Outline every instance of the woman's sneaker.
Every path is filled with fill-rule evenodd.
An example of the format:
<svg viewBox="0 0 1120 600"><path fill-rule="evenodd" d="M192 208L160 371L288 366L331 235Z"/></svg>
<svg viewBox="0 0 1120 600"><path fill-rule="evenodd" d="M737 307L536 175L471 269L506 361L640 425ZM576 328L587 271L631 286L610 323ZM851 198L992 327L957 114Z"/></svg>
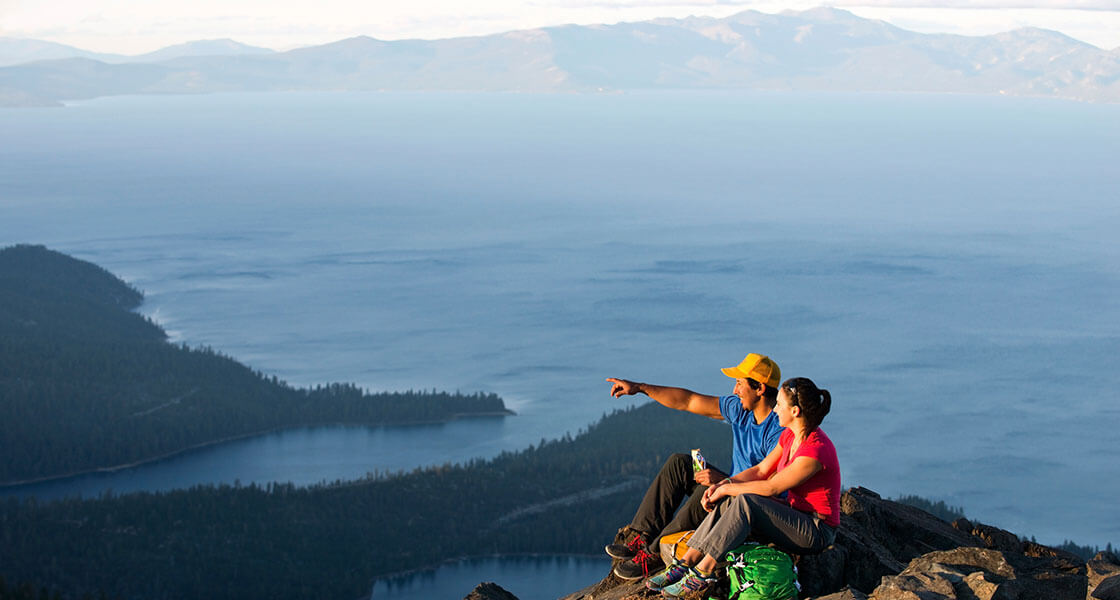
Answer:
<svg viewBox="0 0 1120 600"><path fill-rule="evenodd" d="M672 564L648 579L645 584L648 589L655 591L659 591L681 580L691 569L678 560L674 560Z"/></svg>
<svg viewBox="0 0 1120 600"><path fill-rule="evenodd" d="M628 560L633 558L637 555L639 550L644 550L648 543L644 535L638 534L633 537L627 544L610 544L605 546L605 550L608 555L615 559L624 560Z"/></svg>
<svg viewBox="0 0 1120 600"><path fill-rule="evenodd" d="M616 566L613 571L615 575L624 580L637 580L647 577L652 573L663 567L663 563L660 557L647 552L644 548L640 548L632 559L621 563Z"/></svg>
<svg viewBox="0 0 1120 600"><path fill-rule="evenodd" d="M694 569L690 567L684 577L675 583L661 589L661 596L668 598L679 598L688 595L699 595L717 582L715 575L704 576Z"/></svg>

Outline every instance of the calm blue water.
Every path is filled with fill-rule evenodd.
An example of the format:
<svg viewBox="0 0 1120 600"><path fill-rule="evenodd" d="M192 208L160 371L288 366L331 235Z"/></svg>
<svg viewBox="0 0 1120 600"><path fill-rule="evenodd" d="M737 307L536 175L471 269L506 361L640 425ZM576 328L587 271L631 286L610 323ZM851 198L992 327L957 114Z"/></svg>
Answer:
<svg viewBox="0 0 1120 600"><path fill-rule="evenodd" d="M471 559L444 564L437 569L403 577L391 578L375 582L372 591L371 600L426 600L462 598L482 582L495 582L521 600L553 600L563 594L571 593L598 582L610 572L611 562L609 558L566 556L507 556L498 558Z"/></svg>
<svg viewBox="0 0 1120 600"><path fill-rule="evenodd" d="M501 418L475 418L441 424L388 427L327 426L292 429L201 448L153 462L106 472L100 472L18 486L0 487L0 498L35 496L43 500L77 496L96 497L106 492L117 494L139 491L163 491L213 483L238 484L281 482L309 485L410 471L414 468L460 462L464 456L489 458L498 454L490 440L500 437L517 423ZM421 451L417 452L417 440L422 440Z"/></svg>
<svg viewBox="0 0 1120 600"><path fill-rule="evenodd" d="M1048 541L1120 541L1114 506L1118 494L1120 354L1120 248L1113 240L1120 221L1120 108L1045 100L917 95L668 93L587 95L309 93L113 98L50 109L0 111L0 244L39 242L105 266L148 293L142 311L158 319L177 341L209 345L297 385L349 380L373 389L437 388L499 392L520 416L499 421L391 433L415 465L486 456L578 430L617 405L602 378L617 375L726 394L731 383L718 371L753 350L770 353L788 376L808 375L833 392L834 408L824 427L838 444L845 485L864 485L887 495L914 493L964 506L970 516ZM373 449L380 433L344 429L282 434L188 454L153 466L146 478L191 484L211 479L320 481L410 466ZM297 447L277 462L275 446Z"/></svg>

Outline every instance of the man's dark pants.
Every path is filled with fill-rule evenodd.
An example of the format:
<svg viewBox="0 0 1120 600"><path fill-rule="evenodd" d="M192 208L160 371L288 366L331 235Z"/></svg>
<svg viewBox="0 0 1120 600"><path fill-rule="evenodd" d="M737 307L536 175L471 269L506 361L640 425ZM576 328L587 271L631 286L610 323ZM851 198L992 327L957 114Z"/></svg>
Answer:
<svg viewBox="0 0 1120 600"><path fill-rule="evenodd" d="M648 489L630 525L631 529L644 533L649 543L647 550L655 555L659 554L659 541L662 536L677 532L696 529L708 514L703 508L701 502L706 487L694 482L691 456L687 454L674 454L669 457ZM688 499L682 507L681 501L688 495Z"/></svg>

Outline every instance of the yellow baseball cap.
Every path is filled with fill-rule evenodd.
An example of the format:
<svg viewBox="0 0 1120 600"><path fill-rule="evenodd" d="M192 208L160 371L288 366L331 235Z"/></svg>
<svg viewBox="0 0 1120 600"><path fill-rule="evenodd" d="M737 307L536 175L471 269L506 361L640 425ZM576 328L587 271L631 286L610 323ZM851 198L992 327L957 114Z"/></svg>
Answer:
<svg viewBox="0 0 1120 600"><path fill-rule="evenodd" d="M739 365L721 369L726 376L733 378L750 378L773 388L777 388L781 382L780 370L777 364L768 357L760 354L751 353L747 355Z"/></svg>

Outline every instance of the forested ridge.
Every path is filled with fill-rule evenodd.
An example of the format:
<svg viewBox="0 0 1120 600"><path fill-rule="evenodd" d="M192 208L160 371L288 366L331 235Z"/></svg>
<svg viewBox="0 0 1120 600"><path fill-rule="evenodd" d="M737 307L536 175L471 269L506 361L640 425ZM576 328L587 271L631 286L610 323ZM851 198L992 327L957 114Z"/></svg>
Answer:
<svg viewBox="0 0 1120 600"><path fill-rule="evenodd" d="M378 424L445 420L461 414L507 413L502 400L495 395L428 392L368 393L350 384L334 384L301 390L264 375L209 348L194 348L169 343L161 327L133 311L144 299L141 293L100 267L39 246L21 245L0 249L0 484L37 479L138 462L212 442L286 427L331 423Z"/></svg>
<svg viewBox="0 0 1120 600"><path fill-rule="evenodd" d="M609 415L587 431L484 461L419 470L403 475L301 488L290 485L198 487L188 490L47 503L9 499L0 508L0 575L11 581L34 581L70 597L103 592L126 598L341 598L367 595L376 576L429 566L451 557L523 552L556 553L597 553L630 518L650 478L669 454L700 445L715 464L730 464L730 430L723 423L651 404ZM609 490L599 498L580 495L589 490Z"/></svg>

